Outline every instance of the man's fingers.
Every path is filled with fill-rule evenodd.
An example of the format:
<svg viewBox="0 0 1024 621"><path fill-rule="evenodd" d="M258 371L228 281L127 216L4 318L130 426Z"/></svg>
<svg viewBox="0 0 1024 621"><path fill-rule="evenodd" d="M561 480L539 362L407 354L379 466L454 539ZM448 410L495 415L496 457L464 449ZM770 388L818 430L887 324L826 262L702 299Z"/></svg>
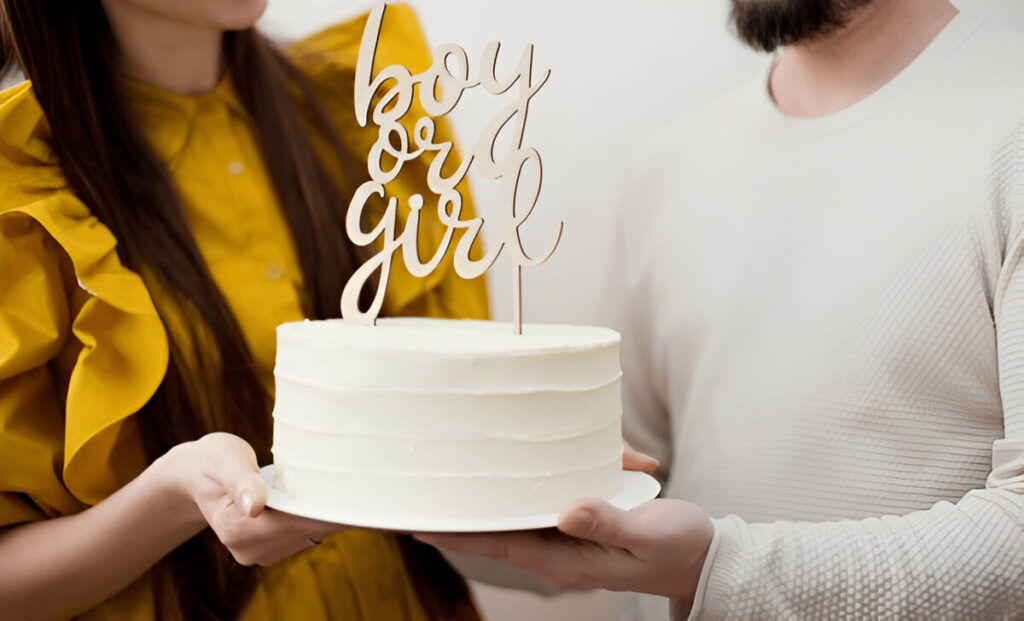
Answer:
<svg viewBox="0 0 1024 621"><path fill-rule="evenodd" d="M635 539L632 535L632 526L627 512L618 509L599 499L582 499L566 506L559 515L558 528L564 534L603 545L628 548L633 544Z"/></svg>
<svg viewBox="0 0 1024 621"><path fill-rule="evenodd" d="M544 560L552 550L553 542L539 533L527 531L486 534L415 534L414 538L420 541L444 550L466 554L486 557L509 563L529 570L538 571L543 568Z"/></svg>
<svg viewBox="0 0 1024 621"><path fill-rule="evenodd" d="M508 548L503 542L503 538L509 536L503 533L495 534L457 534L423 533L414 535L414 539L438 548L455 552L504 560L508 553Z"/></svg>
<svg viewBox="0 0 1024 621"><path fill-rule="evenodd" d="M536 532L472 534L416 534L415 538L425 543L450 551L492 558L529 568L532 559L546 557L558 543L557 538L546 537ZM608 546L629 548L636 540L628 513L618 509L599 499L585 499L568 504L559 515L558 530L570 537Z"/></svg>
<svg viewBox="0 0 1024 621"><path fill-rule="evenodd" d="M635 449L624 440L623 443L623 468L626 470L640 471L649 473L654 473L659 465L659 461L651 456L640 452Z"/></svg>

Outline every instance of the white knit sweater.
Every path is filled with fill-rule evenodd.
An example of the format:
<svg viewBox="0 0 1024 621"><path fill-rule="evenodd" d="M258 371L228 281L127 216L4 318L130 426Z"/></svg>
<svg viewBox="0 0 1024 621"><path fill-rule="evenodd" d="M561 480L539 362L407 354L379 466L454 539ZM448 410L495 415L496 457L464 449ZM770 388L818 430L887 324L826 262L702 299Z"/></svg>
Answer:
<svg viewBox="0 0 1024 621"><path fill-rule="evenodd" d="M912 65L878 92L838 114L814 120L788 119L777 110L766 91L767 70L659 136L637 168L614 255L620 273L612 279L614 324L622 330L628 439L662 460L666 495L694 501L716 518L716 545L705 569L695 615L705 618L1024 618L1024 125L1024 38L968 12L956 17Z"/></svg>

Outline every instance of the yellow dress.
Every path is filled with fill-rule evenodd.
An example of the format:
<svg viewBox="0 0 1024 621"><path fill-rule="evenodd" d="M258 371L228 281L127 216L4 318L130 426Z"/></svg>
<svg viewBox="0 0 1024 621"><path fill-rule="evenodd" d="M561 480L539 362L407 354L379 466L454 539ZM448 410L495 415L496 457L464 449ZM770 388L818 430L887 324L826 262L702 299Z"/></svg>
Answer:
<svg viewBox="0 0 1024 621"><path fill-rule="evenodd" d="M112 234L68 188L51 150L48 126L28 83L0 94L0 528L75 513L101 501L146 467L133 415L151 398L161 381L168 363L167 330L142 279L119 263ZM294 248L261 159L249 119L226 78L211 94L182 97L136 83L130 91L143 130L175 179L201 252L241 326L265 382L271 384L277 324L301 319L302 276ZM394 538L381 534L351 530L264 571L243 619L421 619L425 617L406 575ZM291 59L311 78L325 107L357 162L363 159L377 133L357 127L353 114L351 78L365 17L333 28L291 47ZM427 279L415 279L396 264L388 291L386 313L393 315L484 317L487 312L484 283L462 281L447 265ZM392 6L385 19L377 65L400 62L417 71L429 65L430 56L411 10ZM89 619L152 619L156 616L149 574L80 618ZM388 186L400 199L425 190L425 167ZM451 137L443 123L441 139Z"/></svg>

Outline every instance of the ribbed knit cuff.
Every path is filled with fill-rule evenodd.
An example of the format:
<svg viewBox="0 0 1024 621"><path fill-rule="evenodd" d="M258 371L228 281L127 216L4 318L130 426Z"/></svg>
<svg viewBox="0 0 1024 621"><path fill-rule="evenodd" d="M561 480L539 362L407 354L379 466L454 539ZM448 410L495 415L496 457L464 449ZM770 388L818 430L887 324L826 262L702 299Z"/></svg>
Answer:
<svg viewBox="0 0 1024 621"><path fill-rule="evenodd" d="M733 514L725 518L712 520L715 527L716 547L713 562L706 563L701 578L701 583L698 588L699 603L695 600L690 619L721 619L727 616L729 603L736 586L744 572L743 541L747 526L743 520Z"/></svg>
<svg viewBox="0 0 1024 621"><path fill-rule="evenodd" d="M702 608L708 577L715 560L719 544L719 529L713 520L714 532L705 561L703 565L695 594L689 612L683 609L685 605L678 600L670 600L670 618L674 621L681 621L685 619L694 620L700 618L700 612Z"/></svg>

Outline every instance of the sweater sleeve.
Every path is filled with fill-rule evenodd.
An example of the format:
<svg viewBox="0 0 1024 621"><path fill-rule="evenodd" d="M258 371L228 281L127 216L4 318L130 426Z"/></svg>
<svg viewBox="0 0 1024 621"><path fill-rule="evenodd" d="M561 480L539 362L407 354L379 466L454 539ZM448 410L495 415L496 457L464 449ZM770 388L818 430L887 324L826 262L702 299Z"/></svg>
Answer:
<svg viewBox="0 0 1024 621"><path fill-rule="evenodd" d="M749 524L734 515L716 521L718 548L706 574L702 606L692 614L697 618L831 618L835 617L956 618L1015 618L1024 612L1024 231L1009 245L994 304L1005 435L994 444L992 469L985 488L971 491L956 503L939 502L927 510L907 514L827 523L784 522Z"/></svg>

